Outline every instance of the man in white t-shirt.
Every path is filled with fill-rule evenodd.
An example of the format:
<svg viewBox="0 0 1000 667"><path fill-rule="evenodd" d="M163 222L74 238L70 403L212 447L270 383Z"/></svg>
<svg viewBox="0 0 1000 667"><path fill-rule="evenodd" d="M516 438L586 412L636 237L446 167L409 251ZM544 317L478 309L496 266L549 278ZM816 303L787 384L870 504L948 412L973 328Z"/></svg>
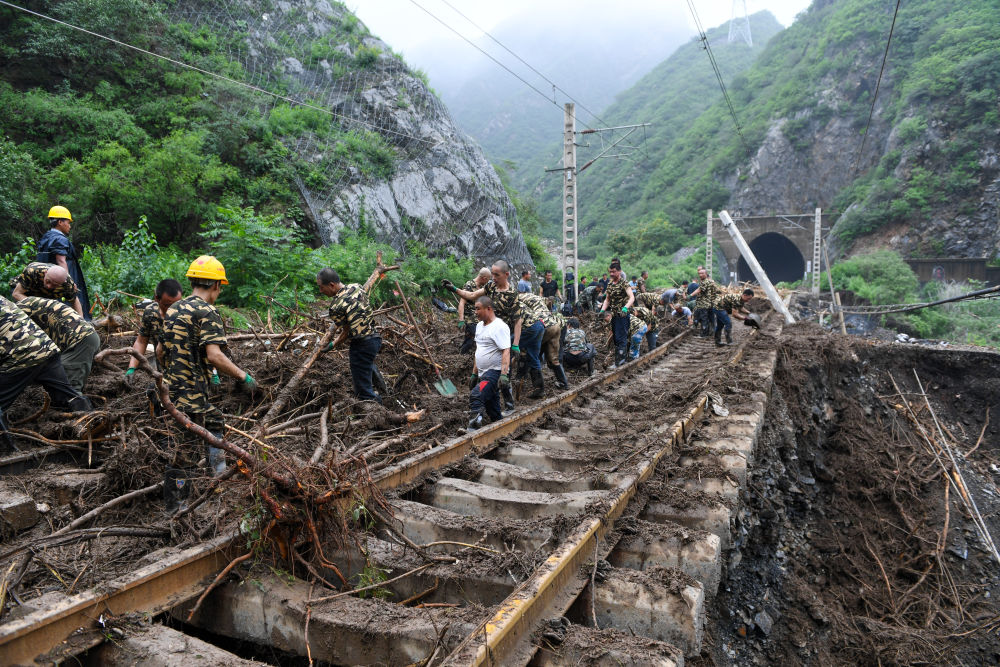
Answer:
<svg viewBox="0 0 1000 667"><path fill-rule="evenodd" d="M475 311L479 321L475 332L476 349L473 371L470 381L470 416L469 429L476 429L487 423L501 419L500 385L509 386L510 353L511 341L509 328L506 323L495 315L492 301L489 297L481 296L475 301Z"/></svg>

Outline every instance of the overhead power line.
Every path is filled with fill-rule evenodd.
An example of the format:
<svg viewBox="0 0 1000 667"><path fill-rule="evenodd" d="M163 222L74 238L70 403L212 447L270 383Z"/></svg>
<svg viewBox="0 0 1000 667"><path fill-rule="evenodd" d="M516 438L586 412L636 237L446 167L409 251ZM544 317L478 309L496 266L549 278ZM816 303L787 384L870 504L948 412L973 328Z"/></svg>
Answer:
<svg viewBox="0 0 1000 667"><path fill-rule="evenodd" d="M702 25L696 9L693 0L686 0L695 24L696 30L707 54L731 116L733 120L739 137L748 159L752 162L752 152L744 134L733 103L728 93L723 76L716 60L706 33Z"/></svg>
<svg viewBox="0 0 1000 667"><path fill-rule="evenodd" d="M563 109L555 100L551 99L542 91L478 45L415 0L408 0L415 6L488 58L539 95L549 103L553 104L557 108L561 110ZM590 126L583 123L589 130Z"/></svg>
<svg viewBox="0 0 1000 667"><path fill-rule="evenodd" d="M889 33L872 102L870 111L862 137L862 142L852 171L851 182L856 177L857 173L863 153L875 107L884 71L897 17L901 2L901 0L897 0Z"/></svg>
<svg viewBox="0 0 1000 667"><path fill-rule="evenodd" d="M478 25L447 0L441 0L441 2L450 8L474 27L537 75L551 85L554 91L559 91L575 104L585 111L602 124L607 125L609 124L588 108L578 101L571 95L509 48L501 42L490 33Z"/></svg>
<svg viewBox="0 0 1000 667"><path fill-rule="evenodd" d="M392 135L414 141L434 145L438 143L427 139L376 126L363 120L347 116L309 102L273 92L257 86L156 53L114 38L20 6L4 0L0 0L0 4L25 13L135 51L208 76L220 80L299 106L306 107L319 111L338 119L370 128L373 132Z"/></svg>

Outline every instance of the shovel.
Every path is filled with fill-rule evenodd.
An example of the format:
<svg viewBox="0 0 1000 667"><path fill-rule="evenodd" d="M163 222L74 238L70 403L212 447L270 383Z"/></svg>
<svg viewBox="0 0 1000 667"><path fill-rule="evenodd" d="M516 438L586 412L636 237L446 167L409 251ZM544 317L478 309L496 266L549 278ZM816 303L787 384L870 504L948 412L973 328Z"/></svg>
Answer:
<svg viewBox="0 0 1000 667"><path fill-rule="evenodd" d="M447 396L456 395L457 389L450 379L443 378L441 374L422 333L418 326L409 306L406 296L397 280L393 282L402 299L406 314L411 325L417 332L425 351L438 378L438 382L434 382L434 387L440 395Z"/></svg>

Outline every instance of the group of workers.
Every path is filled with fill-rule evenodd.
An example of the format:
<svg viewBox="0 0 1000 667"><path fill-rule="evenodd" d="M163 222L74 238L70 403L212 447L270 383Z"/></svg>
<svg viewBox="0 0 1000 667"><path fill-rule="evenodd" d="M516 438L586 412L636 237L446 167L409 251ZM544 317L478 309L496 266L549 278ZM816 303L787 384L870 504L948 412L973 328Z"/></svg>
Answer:
<svg viewBox="0 0 1000 667"><path fill-rule="evenodd" d="M755 295L751 288L739 294L725 293L702 266L698 268L698 282L685 282L660 294L645 290L648 274L644 271L630 283L618 259L613 259L601 280L587 284L584 278L574 291L580 298L559 308L560 291L549 270L535 295L528 271L523 271L517 285L510 284L510 265L501 259L459 288L447 279L441 284L459 297L459 327L465 332L461 352L476 352L470 383L469 428L475 429L505 416L515 407L511 383L512 362L519 364L518 378L529 375L533 389L527 398L541 398L545 389L540 360L544 359L555 376L557 388L569 386L565 368L586 367L588 375L592 375L597 348L589 342L574 312L593 309L611 328L616 367L638 357L644 339L650 350L656 349L661 307L665 317L699 327L701 336L714 336L717 346L732 344L732 317L758 324L746 306Z"/></svg>

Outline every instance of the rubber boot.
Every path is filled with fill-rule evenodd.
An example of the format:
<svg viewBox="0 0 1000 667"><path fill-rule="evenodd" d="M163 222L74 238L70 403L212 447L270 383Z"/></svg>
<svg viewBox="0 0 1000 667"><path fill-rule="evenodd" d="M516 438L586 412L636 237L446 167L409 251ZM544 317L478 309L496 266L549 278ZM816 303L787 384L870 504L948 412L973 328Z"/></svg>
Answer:
<svg viewBox="0 0 1000 667"><path fill-rule="evenodd" d="M621 366L628 362L629 353L629 349L628 345L616 348L615 361L615 367Z"/></svg>
<svg viewBox="0 0 1000 667"><path fill-rule="evenodd" d="M535 399L541 398L544 394L544 379L540 370L532 368L529 371L533 386L533 391L528 396L528 398Z"/></svg>
<svg viewBox="0 0 1000 667"><path fill-rule="evenodd" d="M501 385L501 394L504 407L502 414L505 417L515 409L515 405L512 392L511 385Z"/></svg>
<svg viewBox="0 0 1000 667"><path fill-rule="evenodd" d="M379 369L373 365L372 372L372 382L373 386L380 396L386 396L389 392L387 384Z"/></svg>
<svg viewBox="0 0 1000 667"><path fill-rule="evenodd" d="M471 411L470 414L470 420L468 423L468 430L475 430L481 428L485 424L485 420L481 412L477 411Z"/></svg>
<svg viewBox="0 0 1000 667"><path fill-rule="evenodd" d="M725 346L721 339L722 335L722 328L715 328L715 343L717 347Z"/></svg>
<svg viewBox="0 0 1000 667"><path fill-rule="evenodd" d="M190 494L191 482L187 472L181 468L167 467L164 472L163 495L166 513L172 515L179 511L187 508L186 500Z"/></svg>
<svg viewBox="0 0 1000 667"><path fill-rule="evenodd" d="M227 469L227 465L225 457L225 451L210 445L207 445L207 464L210 472L214 477L218 477L225 473Z"/></svg>
<svg viewBox="0 0 1000 667"><path fill-rule="evenodd" d="M562 365L557 365L552 367L552 369L556 378L556 387L562 389L568 388L568 379L565 373L565 371Z"/></svg>
<svg viewBox="0 0 1000 667"><path fill-rule="evenodd" d="M588 378L589 377L593 376L594 368L594 361L593 356L586 361L587 367Z"/></svg>
<svg viewBox="0 0 1000 667"><path fill-rule="evenodd" d="M732 340L732 336L731 331L727 329L725 332L726 343L727 345L731 345L733 341Z"/></svg>
<svg viewBox="0 0 1000 667"><path fill-rule="evenodd" d="M81 395L70 400L68 404L68 410L71 412L92 412L93 408L91 403L87 397Z"/></svg>

